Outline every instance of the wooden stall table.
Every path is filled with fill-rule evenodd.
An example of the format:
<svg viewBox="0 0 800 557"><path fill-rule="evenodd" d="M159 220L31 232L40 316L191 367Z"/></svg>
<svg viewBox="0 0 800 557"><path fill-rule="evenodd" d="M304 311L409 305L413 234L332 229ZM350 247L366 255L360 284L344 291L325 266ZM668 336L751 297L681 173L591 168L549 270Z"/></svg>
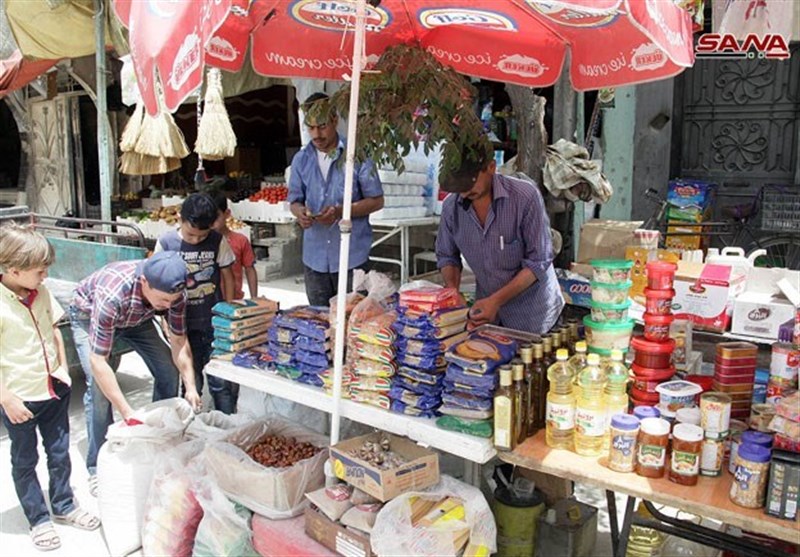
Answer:
<svg viewBox="0 0 800 557"><path fill-rule="evenodd" d="M800 523L776 518L765 514L764 509L748 509L735 505L729 498L732 477L725 466L721 477L700 477L696 486L684 486L669 481L666 475L658 479L645 478L633 473L618 473L605 467L606 457L585 457L572 452L548 447L545 441L545 432L541 431L511 452L501 452L497 455L503 461L520 467L606 489L614 554L619 557L625 557L631 525L647 526L671 534L717 548L755 557L788 555L785 551L774 549L762 544L664 515L655 508L653 504L665 505L728 524L747 531L765 535L796 545L800 544ZM615 492L628 496L623 523L620 529L617 520ZM656 520L645 519L633 513L637 497L641 499Z"/></svg>

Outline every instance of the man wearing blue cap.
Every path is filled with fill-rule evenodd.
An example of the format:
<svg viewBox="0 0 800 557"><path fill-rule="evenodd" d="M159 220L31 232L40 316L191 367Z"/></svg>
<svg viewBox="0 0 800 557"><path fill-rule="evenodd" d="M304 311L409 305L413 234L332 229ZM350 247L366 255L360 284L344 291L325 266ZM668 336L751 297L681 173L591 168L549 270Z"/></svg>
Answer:
<svg viewBox="0 0 800 557"><path fill-rule="evenodd" d="M114 262L97 271L82 281L75 291L69 312L74 342L87 380L87 389L84 398L88 437L87 467L90 475L90 492L96 494L96 469L98 452L105 439L108 426L113 422L112 405L128 423L134 411L121 390L108 360L115 340L123 340L141 356L154 378L153 402L178 395L179 371L186 390L185 398L197 411L202 404L196 389L191 350L186 338L185 316L187 267L180 255L174 252L161 252L146 260ZM165 314L171 333L170 347L160 336L153 319L156 314Z"/></svg>

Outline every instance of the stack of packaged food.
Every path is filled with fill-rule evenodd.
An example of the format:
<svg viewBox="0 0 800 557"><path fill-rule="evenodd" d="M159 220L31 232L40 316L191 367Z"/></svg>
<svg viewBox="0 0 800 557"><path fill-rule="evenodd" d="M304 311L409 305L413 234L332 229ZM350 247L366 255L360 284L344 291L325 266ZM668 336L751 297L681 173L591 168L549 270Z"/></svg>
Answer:
<svg viewBox="0 0 800 557"><path fill-rule="evenodd" d="M233 357L234 353L265 343L267 339L267 333L279 308L278 303L264 298L217 303L213 308L212 325L214 329L213 352L212 356L219 358Z"/></svg>
<svg viewBox="0 0 800 557"><path fill-rule="evenodd" d="M283 312L276 316L268 333L269 351L275 362L277 373L294 380L320 387L324 384L323 376L330 373L330 364L331 360L328 312L328 308L318 308L307 306L299 306Z"/></svg>
<svg viewBox="0 0 800 557"><path fill-rule="evenodd" d="M389 409L391 405L389 394L396 369L394 344L395 334L393 327L397 314L393 311L384 311L370 317L360 316L357 308L351 317L348 336L348 357L350 362L346 369L348 378L350 382L349 395L355 401Z"/></svg>
<svg viewBox="0 0 800 557"><path fill-rule="evenodd" d="M589 351L608 358L614 348L627 352L634 322L628 317L628 309L630 305L629 294L632 283L630 279L633 262L628 260L592 260L593 278L591 283L592 313L584 318L584 323Z"/></svg>
<svg viewBox="0 0 800 557"><path fill-rule="evenodd" d="M400 293L397 319L393 327L397 335L395 342L398 370L389 393L392 411L403 414L427 417L435 417L441 404L445 366L444 352L455 343L464 339L467 320L467 308L463 306L457 290L433 286L409 289Z"/></svg>

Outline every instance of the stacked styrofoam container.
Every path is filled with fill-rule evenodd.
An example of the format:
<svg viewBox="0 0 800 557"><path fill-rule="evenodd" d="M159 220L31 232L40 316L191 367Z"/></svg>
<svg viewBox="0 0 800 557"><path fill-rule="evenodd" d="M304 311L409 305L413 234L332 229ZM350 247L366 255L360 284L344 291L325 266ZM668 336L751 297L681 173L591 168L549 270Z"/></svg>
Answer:
<svg viewBox="0 0 800 557"><path fill-rule="evenodd" d="M372 215L375 220L385 220L407 218L418 218L433 214L436 195L438 188L438 170L439 150L434 148L429 155L425 155L423 147L412 150L403 160L405 169L401 174L392 168L386 167L379 168L378 173L384 190L384 208Z"/></svg>
<svg viewBox="0 0 800 557"><path fill-rule="evenodd" d="M290 222L294 220L294 216L291 214L290 205L287 201L280 202L273 204L262 201L257 201L253 202L248 199L243 200L229 205L233 216L240 220L259 222L282 223Z"/></svg>

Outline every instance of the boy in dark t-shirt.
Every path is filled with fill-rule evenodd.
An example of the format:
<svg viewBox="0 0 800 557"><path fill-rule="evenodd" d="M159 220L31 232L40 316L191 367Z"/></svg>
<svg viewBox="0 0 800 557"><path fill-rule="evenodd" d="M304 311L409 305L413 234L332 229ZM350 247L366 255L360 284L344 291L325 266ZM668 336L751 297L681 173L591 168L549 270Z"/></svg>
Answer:
<svg viewBox="0 0 800 557"><path fill-rule="evenodd" d="M210 228L219 215L215 202L208 194L192 194L185 200L181 209L181 224L178 230L167 232L158 239L155 251L174 251L180 253L188 269L186 289L187 293L186 320L187 336L191 347L198 393L202 394L203 378L203 369L210 359L212 351L213 329L211 322L213 306L220 301L233 299L233 276L231 268L235 258L227 241L223 236ZM235 413L237 395L235 385L210 375L208 379L209 389L216 409L228 414Z"/></svg>

